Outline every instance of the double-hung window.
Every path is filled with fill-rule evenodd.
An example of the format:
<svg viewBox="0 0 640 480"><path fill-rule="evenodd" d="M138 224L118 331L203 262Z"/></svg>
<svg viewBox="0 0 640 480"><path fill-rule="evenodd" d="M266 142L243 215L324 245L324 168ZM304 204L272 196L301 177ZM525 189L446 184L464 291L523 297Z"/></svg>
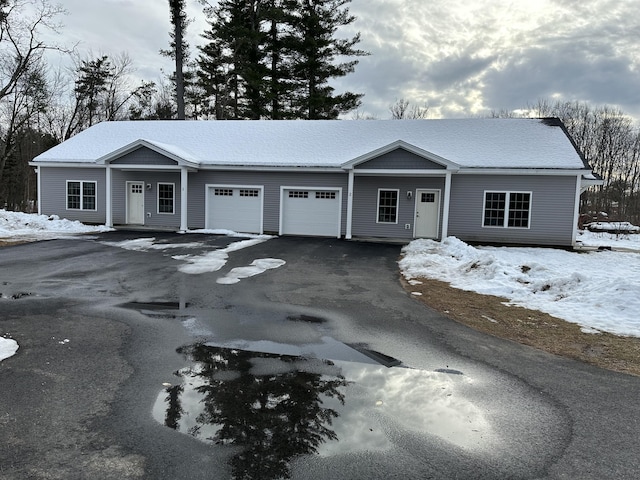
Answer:
<svg viewBox="0 0 640 480"><path fill-rule="evenodd" d="M94 211L97 209L96 204L96 193L97 187L95 181L67 181L66 203L68 210L90 210Z"/></svg>
<svg viewBox="0 0 640 480"><path fill-rule="evenodd" d="M531 192L486 191L484 197L483 227L523 228L529 228L530 224L531 206Z"/></svg>
<svg viewBox="0 0 640 480"><path fill-rule="evenodd" d="M377 223L390 223L397 224L399 190L379 189L378 192L378 208Z"/></svg>
<svg viewBox="0 0 640 480"><path fill-rule="evenodd" d="M174 214L174 205L175 201L174 192L174 183L158 183L158 214Z"/></svg>

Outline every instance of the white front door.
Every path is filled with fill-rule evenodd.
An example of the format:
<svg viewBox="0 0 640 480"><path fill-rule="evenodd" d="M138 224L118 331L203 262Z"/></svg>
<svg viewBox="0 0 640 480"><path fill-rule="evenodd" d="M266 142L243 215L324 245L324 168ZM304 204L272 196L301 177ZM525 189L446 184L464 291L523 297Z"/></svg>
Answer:
<svg viewBox="0 0 640 480"><path fill-rule="evenodd" d="M127 182L127 224L133 224L144 225L144 182Z"/></svg>
<svg viewBox="0 0 640 480"><path fill-rule="evenodd" d="M440 190L417 189L416 194L416 208L415 231L415 237L420 238L438 238L440 195Z"/></svg>

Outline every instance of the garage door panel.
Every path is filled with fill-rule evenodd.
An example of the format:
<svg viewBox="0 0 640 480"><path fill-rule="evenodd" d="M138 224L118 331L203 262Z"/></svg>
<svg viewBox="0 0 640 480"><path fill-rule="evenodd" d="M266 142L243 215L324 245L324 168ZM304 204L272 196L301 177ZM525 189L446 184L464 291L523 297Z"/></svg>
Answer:
<svg viewBox="0 0 640 480"><path fill-rule="evenodd" d="M209 187L207 199L208 207L207 228L214 229L223 229L249 233L262 233L262 201L263 193L261 188L230 186Z"/></svg>
<svg viewBox="0 0 640 480"><path fill-rule="evenodd" d="M340 203L341 195L339 190L319 189L287 188L282 191L282 234L324 236L340 237Z"/></svg>

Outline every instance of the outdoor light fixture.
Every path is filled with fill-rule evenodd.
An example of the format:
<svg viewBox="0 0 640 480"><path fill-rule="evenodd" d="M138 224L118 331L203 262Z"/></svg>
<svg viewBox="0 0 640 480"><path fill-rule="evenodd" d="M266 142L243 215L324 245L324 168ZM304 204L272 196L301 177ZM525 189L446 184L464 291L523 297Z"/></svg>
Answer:
<svg viewBox="0 0 640 480"><path fill-rule="evenodd" d="M412 198L412 191L407 191L406 195L408 200L411 200Z"/></svg>
<svg viewBox="0 0 640 480"><path fill-rule="evenodd" d="M150 191L152 189L152 185L153 184L149 183L147 184L146 185L146 190Z"/></svg>

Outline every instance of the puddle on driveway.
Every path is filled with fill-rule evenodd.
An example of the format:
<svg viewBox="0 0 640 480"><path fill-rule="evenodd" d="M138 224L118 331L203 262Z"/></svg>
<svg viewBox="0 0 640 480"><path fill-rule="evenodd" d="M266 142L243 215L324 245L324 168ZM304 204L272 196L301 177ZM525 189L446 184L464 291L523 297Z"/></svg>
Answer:
<svg viewBox="0 0 640 480"><path fill-rule="evenodd" d="M153 409L154 418L166 426L214 445L240 447L231 451L230 465L235 478L262 479L289 477L289 461L300 455L334 456L352 452L388 451L406 437L443 440L466 450L477 450L487 446L491 428L479 409L457 392L457 387L471 382L467 377L399 367L388 368L379 364L322 359L200 344L195 344L178 349L190 366L176 372L177 381L160 392Z"/></svg>

